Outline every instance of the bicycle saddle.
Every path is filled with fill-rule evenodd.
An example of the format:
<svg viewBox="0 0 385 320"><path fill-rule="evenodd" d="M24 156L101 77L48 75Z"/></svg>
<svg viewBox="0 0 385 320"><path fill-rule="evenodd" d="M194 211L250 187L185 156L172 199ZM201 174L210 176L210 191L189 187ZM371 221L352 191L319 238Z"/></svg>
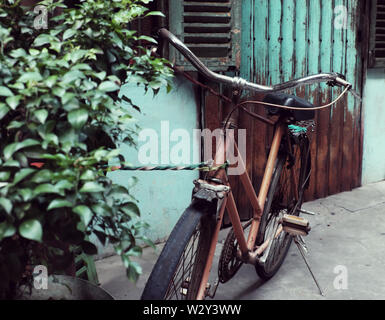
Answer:
<svg viewBox="0 0 385 320"><path fill-rule="evenodd" d="M264 102L281 105L292 107L297 107L306 109L307 108L312 108L315 106L306 100L293 95L281 93L273 93L265 95ZM286 113L284 114L290 113L290 115L294 117L296 121L302 121L314 119L315 115L315 111L313 110L305 111L307 110L288 110L272 107L268 107L268 111L269 115L275 115L279 113Z"/></svg>

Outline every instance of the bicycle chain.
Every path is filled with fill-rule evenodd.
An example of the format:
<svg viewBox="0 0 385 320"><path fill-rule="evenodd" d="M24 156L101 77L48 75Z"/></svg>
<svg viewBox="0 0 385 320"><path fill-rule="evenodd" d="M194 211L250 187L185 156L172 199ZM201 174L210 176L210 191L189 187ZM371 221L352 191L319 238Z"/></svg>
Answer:
<svg viewBox="0 0 385 320"><path fill-rule="evenodd" d="M241 260L237 258L238 245L236 237L233 229L231 229L227 236L220 256L218 268L218 275L220 283L225 283L232 279L238 271L243 264ZM251 221L242 226L244 230L251 225Z"/></svg>

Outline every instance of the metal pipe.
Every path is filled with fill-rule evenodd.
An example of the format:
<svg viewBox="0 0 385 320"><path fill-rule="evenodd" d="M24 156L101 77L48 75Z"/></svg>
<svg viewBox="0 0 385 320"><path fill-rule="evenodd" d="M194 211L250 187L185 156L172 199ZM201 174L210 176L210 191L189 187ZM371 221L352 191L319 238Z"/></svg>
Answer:
<svg viewBox="0 0 385 320"><path fill-rule="evenodd" d="M275 162L277 158L279 150L280 145L284 131L284 124L280 123L276 130L273 140L268 160L266 166L265 172L258 197L259 205L262 212L263 212L267 195L270 185L275 166ZM250 250L254 247L259 227L259 221L253 220L247 243Z"/></svg>

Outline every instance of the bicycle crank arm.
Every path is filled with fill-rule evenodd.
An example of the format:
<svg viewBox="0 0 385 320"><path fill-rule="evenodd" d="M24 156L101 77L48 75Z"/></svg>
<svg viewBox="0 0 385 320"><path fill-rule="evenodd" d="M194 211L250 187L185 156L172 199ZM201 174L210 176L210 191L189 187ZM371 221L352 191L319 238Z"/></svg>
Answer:
<svg viewBox="0 0 385 320"><path fill-rule="evenodd" d="M309 221L300 217L286 214L279 222L275 230L274 237L269 238L261 245L252 252L249 252L247 258L242 257L242 253L238 250L237 254L238 258L245 262L245 263L252 264L258 263L263 264L268 257L271 245L274 239L277 239L283 231L289 234L294 237L300 236L304 236L308 235L311 229L310 226Z"/></svg>
<svg viewBox="0 0 385 320"><path fill-rule="evenodd" d="M260 246L256 248L253 252L249 252L247 258L244 258L240 250L237 251L237 257L245 263L254 265L257 263L262 263L265 261L261 261L260 258L265 252L266 250L267 254L265 256L266 258L270 249L270 244L273 242L271 241L279 237L279 235L283 232L283 228L282 225L278 225L278 227L275 234L274 239L269 239L268 239Z"/></svg>

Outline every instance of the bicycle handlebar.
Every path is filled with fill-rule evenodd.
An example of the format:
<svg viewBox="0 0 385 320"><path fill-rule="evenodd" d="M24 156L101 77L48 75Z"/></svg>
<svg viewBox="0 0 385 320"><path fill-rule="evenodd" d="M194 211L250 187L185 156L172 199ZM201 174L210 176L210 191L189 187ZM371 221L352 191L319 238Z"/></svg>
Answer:
<svg viewBox="0 0 385 320"><path fill-rule="evenodd" d="M199 58L179 39L164 27L158 32L161 37L167 40L205 77L212 81L225 84L237 89L244 89L256 92L264 92L268 93L282 91L295 88L295 87L317 83L326 82L331 86L336 85L344 87L349 87L349 90L353 93L355 97L360 99L359 95L352 90L352 84L346 81L342 75L337 73L323 73L309 76L289 81L279 84L271 86L266 86L253 83L239 77L231 77L216 73L207 68Z"/></svg>

